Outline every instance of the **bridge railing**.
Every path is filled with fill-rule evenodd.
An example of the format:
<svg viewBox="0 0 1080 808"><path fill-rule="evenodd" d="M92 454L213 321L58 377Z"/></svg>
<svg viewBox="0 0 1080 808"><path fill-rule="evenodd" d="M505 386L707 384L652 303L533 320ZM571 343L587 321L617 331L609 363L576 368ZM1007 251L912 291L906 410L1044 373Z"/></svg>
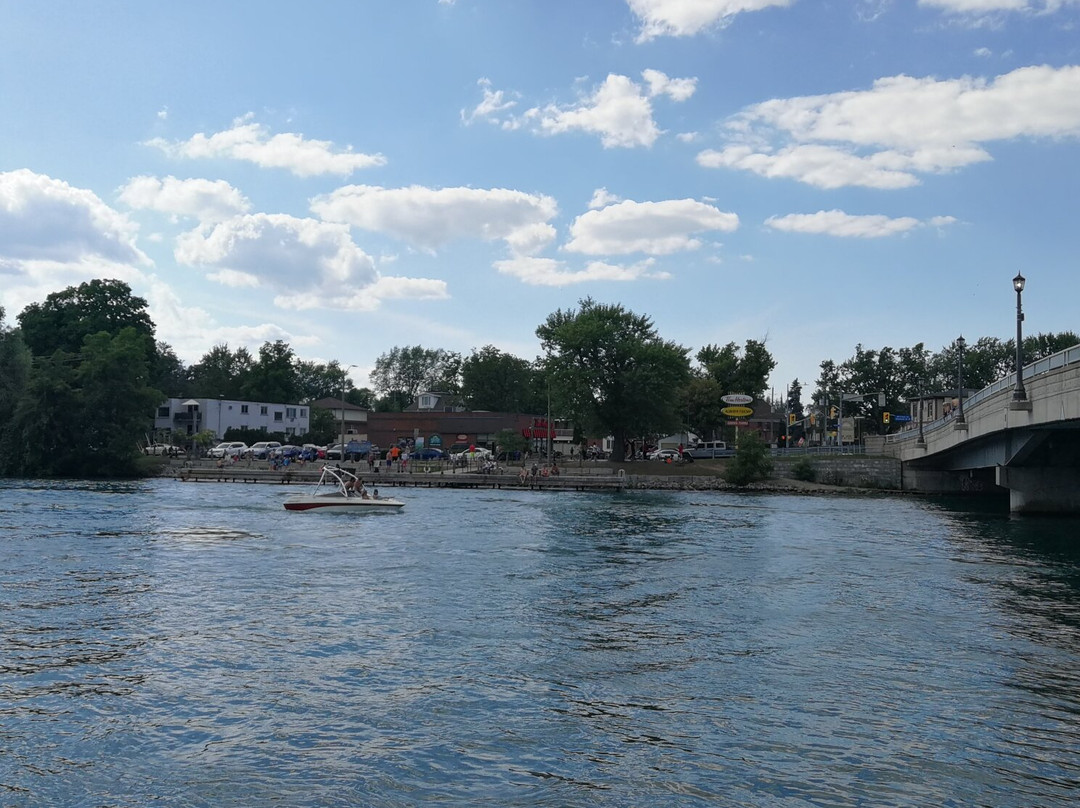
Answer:
<svg viewBox="0 0 1080 808"><path fill-rule="evenodd" d="M1080 345L1075 345L1025 366L1022 370L1022 377L1025 381L1036 376L1066 367L1080 362ZM969 410L1002 391L1014 388L1016 383L1016 373L1015 372L996 381L964 400L964 407ZM916 439L919 433L917 429L911 429L885 436L887 443L896 443ZM922 433L932 432L954 422L955 412L948 416L923 424Z"/></svg>

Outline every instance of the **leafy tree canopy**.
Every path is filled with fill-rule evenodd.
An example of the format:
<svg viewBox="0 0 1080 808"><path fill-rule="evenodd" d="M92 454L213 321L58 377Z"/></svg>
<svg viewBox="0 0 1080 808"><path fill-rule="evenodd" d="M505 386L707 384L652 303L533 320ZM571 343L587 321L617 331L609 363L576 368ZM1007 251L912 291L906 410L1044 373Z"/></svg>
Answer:
<svg viewBox="0 0 1080 808"><path fill-rule="evenodd" d="M408 406L420 392L433 391L456 394L460 388L461 355L457 353L438 349L426 349L421 346L394 347L376 359L375 366L370 376L377 392L384 397L391 397L402 406Z"/></svg>
<svg viewBox="0 0 1080 808"><path fill-rule="evenodd" d="M461 391L470 409L503 412L539 412L535 394L537 372L529 362L489 345L475 351L461 363Z"/></svg>
<svg viewBox="0 0 1080 808"><path fill-rule="evenodd" d="M580 301L578 310L557 310L536 330L545 354L543 366L560 411L584 424L595 434L612 434L615 440L613 459L617 462L624 459L624 443L629 437L671 430L679 425L678 392L690 377L688 349L660 338L650 318L629 312L619 305L602 305L587 297Z"/></svg>
<svg viewBox="0 0 1080 808"><path fill-rule="evenodd" d="M34 356L44 356L59 350L77 354L87 336L101 332L116 335L125 327L131 327L151 340L153 346L154 326L147 312L145 299L133 295L129 284L119 280L97 279L48 295L43 303L30 304L18 316L23 338Z"/></svg>

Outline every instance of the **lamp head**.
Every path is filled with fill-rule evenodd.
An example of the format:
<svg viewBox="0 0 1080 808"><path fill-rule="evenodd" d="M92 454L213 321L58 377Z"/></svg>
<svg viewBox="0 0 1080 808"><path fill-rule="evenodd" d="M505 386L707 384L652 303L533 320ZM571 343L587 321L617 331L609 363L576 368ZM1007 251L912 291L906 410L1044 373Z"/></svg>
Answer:
<svg viewBox="0 0 1080 808"><path fill-rule="evenodd" d="M963 336L960 335L957 340L956 344L958 349L962 352L966 347L966 342Z"/></svg>
<svg viewBox="0 0 1080 808"><path fill-rule="evenodd" d="M1021 293L1024 289L1025 285L1025 278L1019 272L1013 280L1013 284L1014 288L1017 293Z"/></svg>

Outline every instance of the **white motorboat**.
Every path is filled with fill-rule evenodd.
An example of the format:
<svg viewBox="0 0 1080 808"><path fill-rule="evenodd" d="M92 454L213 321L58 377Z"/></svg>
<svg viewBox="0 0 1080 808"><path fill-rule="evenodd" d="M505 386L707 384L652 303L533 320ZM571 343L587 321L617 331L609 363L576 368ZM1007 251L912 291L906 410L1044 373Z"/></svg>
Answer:
<svg viewBox="0 0 1080 808"><path fill-rule="evenodd" d="M373 492L368 492L357 476L343 469L332 466L324 466L318 482L312 492L289 497L284 503L285 510L303 512L383 512L401 510L405 503L397 499L378 496Z"/></svg>

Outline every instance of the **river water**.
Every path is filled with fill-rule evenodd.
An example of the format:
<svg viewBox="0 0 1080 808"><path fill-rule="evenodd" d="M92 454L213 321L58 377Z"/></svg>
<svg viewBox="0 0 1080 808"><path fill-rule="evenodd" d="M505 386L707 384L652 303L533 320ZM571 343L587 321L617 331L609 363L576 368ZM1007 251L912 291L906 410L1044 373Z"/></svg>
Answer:
<svg viewBox="0 0 1080 808"><path fill-rule="evenodd" d="M1021 519L911 499L647 492L617 494L404 490L401 514L292 514L281 508L287 487L158 480L131 484L0 482L0 805L7 806L705 806L1065 806L1080 797L1080 521Z"/></svg>

